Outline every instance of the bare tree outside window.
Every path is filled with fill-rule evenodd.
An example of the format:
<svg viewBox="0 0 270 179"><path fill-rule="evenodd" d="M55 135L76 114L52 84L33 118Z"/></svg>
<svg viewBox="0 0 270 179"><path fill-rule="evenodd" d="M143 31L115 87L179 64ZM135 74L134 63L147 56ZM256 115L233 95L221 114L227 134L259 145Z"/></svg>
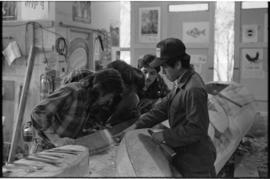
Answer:
<svg viewBox="0 0 270 179"><path fill-rule="evenodd" d="M235 2L229 1L217 1L216 3L215 16L215 43L214 66L214 81L231 81L233 76L234 58L234 32L235 6Z"/></svg>

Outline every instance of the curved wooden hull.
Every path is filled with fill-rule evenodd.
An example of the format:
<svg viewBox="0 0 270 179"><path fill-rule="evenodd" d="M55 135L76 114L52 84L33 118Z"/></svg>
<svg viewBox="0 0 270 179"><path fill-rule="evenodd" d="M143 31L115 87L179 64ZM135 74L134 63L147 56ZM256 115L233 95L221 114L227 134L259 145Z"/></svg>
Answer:
<svg viewBox="0 0 270 179"><path fill-rule="evenodd" d="M170 167L168 159L166 158L161 149L157 144L152 141L151 136L147 133L147 129L140 129L138 130L131 131L126 134L122 140L118 148L118 151L116 159L116 175L120 177L172 177L173 175L171 167Z"/></svg>
<svg viewBox="0 0 270 179"><path fill-rule="evenodd" d="M64 146L47 150L41 152L16 161L14 163L6 165L2 168L3 176L6 177L81 177L87 175L89 171L89 156L88 149L82 146L76 145L68 145Z"/></svg>
<svg viewBox="0 0 270 179"><path fill-rule="evenodd" d="M210 86L208 107L209 111L210 123L208 133L215 145L217 153L217 157L215 163L216 172L218 173L229 159L242 139L251 127L256 117L256 113L253 102L254 100L253 95L251 95L245 87L236 83L214 83L209 83ZM155 144L147 133L145 128L128 132L124 137L119 146L116 163L117 175L121 177L175 177L180 175L172 171L169 162L157 144ZM211 94L211 90L217 90L220 94Z"/></svg>

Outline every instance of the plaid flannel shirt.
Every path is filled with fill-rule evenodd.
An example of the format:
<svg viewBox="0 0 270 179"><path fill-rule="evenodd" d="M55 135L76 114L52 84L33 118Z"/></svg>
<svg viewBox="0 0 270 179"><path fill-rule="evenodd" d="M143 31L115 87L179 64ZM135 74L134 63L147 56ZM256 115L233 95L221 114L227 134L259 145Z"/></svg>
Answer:
<svg viewBox="0 0 270 179"><path fill-rule="evenodd" d="M85 86L80 82L74 82L67 85L57 90L45 99L38 105L34 108L31 115L31 119L36 129L43 132L50 128L53 132L57 134L61 137L65 137L76 138L82 133L83 127L90 125L88 124L94 122L88 119L91 117L89 107L91 106L90 89Z"/></svg>

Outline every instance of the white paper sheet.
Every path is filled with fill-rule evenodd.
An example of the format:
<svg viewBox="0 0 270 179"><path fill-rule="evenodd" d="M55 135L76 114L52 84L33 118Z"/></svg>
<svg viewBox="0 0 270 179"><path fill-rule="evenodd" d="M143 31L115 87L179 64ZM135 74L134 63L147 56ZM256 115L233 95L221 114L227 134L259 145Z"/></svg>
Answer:
<svg viewBox="0 0 270 179"><path fill-rule="evenodd" d="M3 52L2 52L5 57L5 59L7 60L9 67L14 61L14 60L20 57L21 57L21 55L19 47L16 41L11 41L13 42L10 42L6 48L5 48Z"/></svg>

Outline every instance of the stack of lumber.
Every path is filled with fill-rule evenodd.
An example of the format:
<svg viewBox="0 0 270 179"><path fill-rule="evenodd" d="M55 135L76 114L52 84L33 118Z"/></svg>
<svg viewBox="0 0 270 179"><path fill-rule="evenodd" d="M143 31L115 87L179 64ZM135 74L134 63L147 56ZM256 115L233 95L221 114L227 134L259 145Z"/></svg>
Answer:
<svg viewBox="0 0 270 179"><path fill-rule="evenodd" d="M64 146L47 150L34 154L22 159L16 161L11 164L8 164L2 167L2 172L4 177L76 177L82 177L88 174L89 168L89 156L88 149L82 146L76 145L68 145Z"/></svg>

